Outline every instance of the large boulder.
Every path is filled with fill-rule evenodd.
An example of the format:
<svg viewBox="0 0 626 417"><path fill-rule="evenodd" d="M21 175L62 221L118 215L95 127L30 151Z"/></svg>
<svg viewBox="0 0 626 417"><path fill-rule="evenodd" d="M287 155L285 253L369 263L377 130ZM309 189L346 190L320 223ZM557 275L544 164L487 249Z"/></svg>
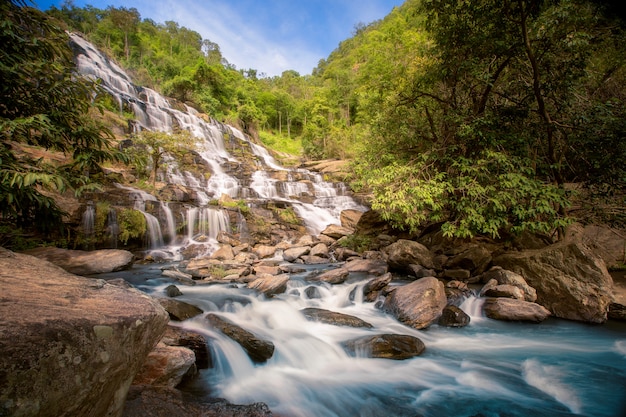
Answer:
<svg viewBox="0 0 626 417"><path fill-rule="evenodd" d="M307 281L317 281L326 282L332 284L340 284L346 281L349 275L349 271L342 267L339 268L331 269L323 272L320 274L307 277Z"/></svg>
<svg viewBox="0 0 626 417"><path fill-rule="evenodd" d="M75 250L71 250L53 247L40 247L23 252L25 253L46 260L62 268L71 273L79 275L89 275L113 272L130 268L132 265L134 257L132 253L126 250L112 249L106 249L90 251Z"/></svg>
<svg viewBox="0 0 626 417"><path fill-rule="evenodd" d="M265 362L271 358L274 352L274 346L272 342L258 337L250 332L224 318L212 313L206 315L207 321L215 328L239 344L253 361L259 363Z"/></svg>
<svg viewBox="0 0 626 417"><path fill-rule="evenodd" d="M485 247L476 245L477 246L472 246L446 261L445 268L448 269L462 269L470 271L472 275L479 274L485 271L485 270L492 260L491 252L487 249Z"/></svg>
<svg viewBox="0 0 626 417"><path fill-rule="evenodd" d="M415 241L403 239L398 240L382 250L387 254L387 261L391 269L405 271L409 271L409 265L416 264L430 269L434 267L432 257L432 253L423 245Z"/></svg>
<svg viewBox="0 0 626 417"><path fill-rule="evenodd" d="M308 320L321 322L327 324L342 326L357 327L372 328L372 325L357 317L345 314L318 308L310 308L301 309L301 312Z"/></svg>
<svg viewBox="0 0 626 417"><path fill-rule="evenodd" d="M135 289L112 285L103 280L78 277L44 260L0 249L0 282L2 286L2 300L0 309L0 415L49 417L60 416L120 416L129 386L149 353L163 334L169 320L166 312L155 300Z"/></svg>
<svg viewBox="0 0 626 417"><path fill-rule="evenodd" d="M321 234L328 236L335 239L339 239L345 236L353 235L354 230L342 226L331 224L324 229Z"/></svg>
<svg viewBox="0 0 626 417"><path fill-rule="evenodd" d="M410 335L390 334L379 334L381 335L366 336L346 341L343 345L347 352L354 356L400 360L419 356L425 349L424 343L418 338Z"/></svg>
<svg viewBox="0 0 626 417"><path fill-rule="evenodd" d="M252 281L248 283L248 288L256 290L264 294L269 297L282 293L286 290L288 282L290 278L288 274L274 275L262 274Z"/></svg>
<svg viewBox="0 0 626 417"><path fill-rule="evenodd" d="M383 310L394 315L398 320L407 325L418 329L422 329L427 327L437 321L447 303L444 286L442 282L433 277L425 277L403 286L397 288L388 295L383 305Z"/></svg>
<svg viewBox="0 0 626 417"><path fill-rule="evenodd" d="M528 284L535 288L537 292L537 303L545 307L556 317L594 323L601 323L607 320L608 307L612 299L613 282L603 261L592 253L585 245L576 241L565 241L542 249L503 254L495 259L493 263L505 269L513 271L523 276Z"/></svg>
<svg viewBox="0 0 626 417"><path fill-rule="evenodd" d="M511 285L517 287L523 292L525 301L534 302L537 300L537 291L527 283L525 279L519 274L512 271L506 270L499 266L495 266L482 274L481 278L482 282L486 283L493 279L497 282L497 285Z"/></svg>
<svg viewBox="0 0 626 417"><path fill-rule="evenodd" d="M538 304L516 299L508 298L488 298L483 305L483 310L486 316L493 319L508 321L521 321L538 323L550 316L550 312L544 307Z"/></svg>
<svg viewBox="0 0 626 417"><path fill-rule="evenodd" d="M308 246L299 246L301 247L296 247L290 248L284 251L283 254L283 259L288 262L292 262L301 257L309 253L311 248Z"/></svg>
<svg viewBox="0 0 626 417"><path fill-rule="evenodd" d="M199 315L203 313L203 310L196 306L192 304L178 300L173 299L169 298L156 298L161 305L167 312L171 320L176 321L183 321Z"/></svg>
<svg viewBox="0 0 626 417"><path fill-rule="evenodd" d="M355 259L345 263L343 267L350 272L364 272L373 275L379 276L384 274L388 272L388 264L384 261L373 259Z"/></svg>

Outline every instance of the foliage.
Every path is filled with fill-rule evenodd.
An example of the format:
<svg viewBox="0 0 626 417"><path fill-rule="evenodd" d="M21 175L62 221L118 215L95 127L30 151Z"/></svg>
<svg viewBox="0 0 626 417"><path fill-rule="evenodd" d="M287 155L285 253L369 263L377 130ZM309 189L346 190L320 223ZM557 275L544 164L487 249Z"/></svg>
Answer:
<svg viewBox="0 0 626 417"><path fill-rule="evenodd" d="M282 222L293 225L300 225L302 222L292 207L283 208L273 207L272 209L274 212Z"/></svg>
<svg viewBox="0 0 626 417"><path fill-rule="evenodd" d="M232 208L237 209L241 214L245 215L250 213L250 208L247 204L245 200L226 200L220 202L221 206L225 208Z"/></svg>
<svg viewBox="0 0 626 417"><path fill-rule="evenodd" d="M140 211L133 209L121 209L117 215L119 227L119 232L118 239L123 245L127 244L129 240L143 238L147 230L147 225L145 217Z"/></svg>
<svg viewBox="0 0 626 417"><path fill-rule="evenodd" d="M302 151L302 146L300 138L290 138L285 136L281 136L264 131L259 134L260 139L264 146L265 146L276 151L292 155L299 156Z"/></svg>
<svg viewBox="0 0 626 417"><path fill-rule="evenodd" d="M357 234L354 234L343 237L337 243L342 247L361 253L368 250L372 244L372 240L370 236Z"/></svg>

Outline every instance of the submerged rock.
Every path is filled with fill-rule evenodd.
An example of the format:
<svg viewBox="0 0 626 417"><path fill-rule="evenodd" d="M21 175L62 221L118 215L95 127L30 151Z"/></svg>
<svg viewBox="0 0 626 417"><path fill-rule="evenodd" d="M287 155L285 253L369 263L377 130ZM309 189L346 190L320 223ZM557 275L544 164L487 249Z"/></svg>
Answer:
<svg viewBox="0 0 626 417"><path fill-rule="evenodd" d="M372 325L359 318L354 316L318 308L307 308L300 310L308 320L323 322L321 323L343 326L357 327L372 328Z"/></svg>
<svg viewBox="0 0 626 417"><path fill-rule="evenodd" d="M401 322L417 329L422 329L427 327L436 321L441 316L443 308L446 306L447 302L443 283L433 277L425 277L403 286L394 289L387 297L383 305L383 310L394 315Z"/></svg>
<svg viewBox="0 0 626 417"><path fill-rule="evenodd" d="M348 353L354 356L400 360L406 359L421 355L425 349L425 345L420 339L410 335L388 334L379 334L381 335L366 336L350 340L343 343L344 347Z"/></svg>
<svg viewBox="0 0 626 417"><path fill-rule="evenodd" d="M261 363L265 362L271 358L274 352L274 344L270 341L262 339L234 323L212 313L206 315L207 321L215 328L239 344L246 352L250 358L255 362Z"/></svg>
<svg viewBox="0 0 626 417"><path fill-rule="evenodd" d="M14 253L0 248L0 280L3 286L0 312L0 415L49 417L66 416L120 416L129 385L150 351L162 335L169 320L166 312L154 299L135 289L122 288L98 279L92 279L75 276L48 262L28 255Z"/></svg>

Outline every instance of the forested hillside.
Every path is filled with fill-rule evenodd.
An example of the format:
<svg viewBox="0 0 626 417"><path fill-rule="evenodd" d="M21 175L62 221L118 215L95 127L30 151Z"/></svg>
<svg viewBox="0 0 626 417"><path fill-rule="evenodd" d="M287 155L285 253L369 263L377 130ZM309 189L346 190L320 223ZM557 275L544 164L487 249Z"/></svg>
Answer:
<svg viewBox="0 0 626 417"><path fill-rule="evenodd" d="M278 77L268 77L252 69L235 69L220 52L220 46L175 22L156 22L142 18L139 10L123 8L78 8L70 4L47 11L48 18L37 17L48 31L64 29L81 32L133 73L138 84L145 85L192 106L218 120L232 124L271 147L311 159L337 158L353 160L352 187L372 194L372 206L398 227L415 231L429 222L441 222L446 235L466 237L484 234L496 237L525 230L550 232L565 225L572 197L566 183L584 184L594 194L613 198L608 211L611 221L625 223L623 198L626 154L626 46L623 22L595 2L584 0L539 1L535 0L462 2L446 0L408 0L382 20L354 27L354 36L342 42L333 53L306 76L288 70ZM14 27L4 24L3 65L45 62L49 57L15 46ZM2 115L4 140L16 140L17 131L10 127L14 116L6 107ZM25 66L22 77L33 79L54 68ZM114 102L103 97L97 103L114 112L119 112ZM3 21L14 22L16 11L3 12ZM4 88L5 101L18 92ZM26 9L20 2L5 8ZM31 132L45 127L31 126Z"/></svg>

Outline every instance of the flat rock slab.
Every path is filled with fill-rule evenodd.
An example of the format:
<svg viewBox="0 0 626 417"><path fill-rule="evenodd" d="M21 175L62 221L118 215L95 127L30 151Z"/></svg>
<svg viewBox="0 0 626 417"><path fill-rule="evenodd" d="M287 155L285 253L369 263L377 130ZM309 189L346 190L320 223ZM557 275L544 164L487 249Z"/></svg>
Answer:
<svg viewBox="0 0 626 417"><path fill-rule="evenodd" d="M539 323L547 318L552 314L544 307L538 304L517 299L505 298L488 298L483 306L483 310L486 316L493 319L508 321L519 321Z"/></svg>
<svg viewBox="0 0 626 417"><path fill-rule="evenodd" d="M308 320L317 321L328 324L343 326L357 327L372 328L373 326L369 323L357 317L345 314L317 308L306 308L301 310L300 310Z"/></svg>
<svg viewBox="0 0 626 417"><path fill-rule="evenodd" d="M71 273L78 275L88 275L113 272L130 268L132 265L134 257L132 253L128 251L115 249L108 249L89 251L73 250L51 247L40 247L23 252L25 253L46 260L62 268Z"/></svg>

